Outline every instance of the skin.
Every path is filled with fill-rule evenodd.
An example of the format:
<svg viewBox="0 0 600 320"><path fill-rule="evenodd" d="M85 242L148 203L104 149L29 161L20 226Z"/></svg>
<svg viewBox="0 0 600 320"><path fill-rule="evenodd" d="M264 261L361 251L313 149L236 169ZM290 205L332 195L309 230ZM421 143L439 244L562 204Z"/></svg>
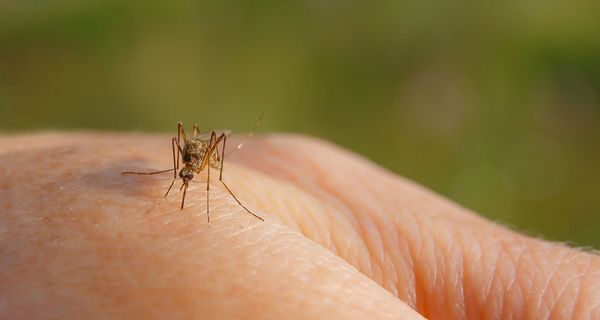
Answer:
<svg viewBox="0 0 600 320"><path fill-rule="evenodd" d="M0 138L0 319L25 319L138 318L151 319L402 319L501 319L585 319L600 318L600 256L587 252L521 235L461 207L354 154L322 141L305 137L276 135L253 139L225 160L224 178L238 198L266 221L255 219L234 202L211 173L211 229L206 223L206 174L197 175L189 187L185 210L179 210L181 195L176 189L157 209L147 212L163 195L173 176L168 173L156 176L121 176L120 171L150 171L170 168L172 162L169 136L82 133L21 135Z"/></svg>

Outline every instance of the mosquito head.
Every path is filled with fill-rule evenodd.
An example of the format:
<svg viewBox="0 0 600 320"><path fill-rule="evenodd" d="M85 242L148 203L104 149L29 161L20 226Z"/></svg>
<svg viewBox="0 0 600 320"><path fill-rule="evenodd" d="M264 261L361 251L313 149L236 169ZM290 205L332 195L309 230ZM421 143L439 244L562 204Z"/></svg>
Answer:
<svg viewBox="0 0 600 320"><path fill-rule="evenodd" d="M186 183L194 178L194 174L193 176L193 172L191 169L184 167L184 168L180 170L179 174L180 178L182 178L185 184Z"/></svg>

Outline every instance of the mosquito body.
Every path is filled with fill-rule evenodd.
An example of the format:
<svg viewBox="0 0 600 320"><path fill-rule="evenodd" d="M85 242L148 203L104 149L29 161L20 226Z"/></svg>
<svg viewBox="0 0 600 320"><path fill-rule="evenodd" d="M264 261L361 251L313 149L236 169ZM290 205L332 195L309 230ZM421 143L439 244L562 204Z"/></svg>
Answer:
<svg viewBox="0 0 600 320"><path fill-rule="evenodd" d="M161 202L167 197L175 182L179 178L183 181L180 188L183 192L180 209L184 208L186 195L189 184L193 179L195 174L199 174L205 170L207 173L207 181L206 185L207 197L207 220L210 227L210 174L211 168L219 171L219 180L228 192L245 211L264 222L264 219L254 213L242 204L223 180L223 166L225 155L226 142L230 132L220 132L212 131L209 133L200 133L197 125L194 125L193 132L193 136L188 138L185 132L182 122L178 122L178 129L177 137L173 137L171 141L172 145L173 168L154 172L122 172L122 174L143 175L151 175L169 172L173 171L173 179L167 191L161 200ZM237 148L241 148L241 143Z"/></svg>

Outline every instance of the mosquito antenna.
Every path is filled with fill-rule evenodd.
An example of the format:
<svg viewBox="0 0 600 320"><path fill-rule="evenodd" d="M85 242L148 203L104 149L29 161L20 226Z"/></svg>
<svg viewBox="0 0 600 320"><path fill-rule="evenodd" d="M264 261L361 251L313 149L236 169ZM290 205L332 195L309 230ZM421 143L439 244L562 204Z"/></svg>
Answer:
<svg viewBox="0 0 600 320"><path fill-rule="evenodd" d="M227 153L226 155L229 155L234 152L240 149L244 146L245 143L252 139L256 131L262 124L263 119L265 114L263 111L260 116L256 122L251 132L249 132L245 140L243 141Z"/></svg>
<svg viewBox="0 0 600 320"><path fill-rule="evenodd" d="M131 171L121 172L122 175L152 175L164 173L173 171L176 169L165 169L167 170L163 170L152 172L135 172Z"/></svg>

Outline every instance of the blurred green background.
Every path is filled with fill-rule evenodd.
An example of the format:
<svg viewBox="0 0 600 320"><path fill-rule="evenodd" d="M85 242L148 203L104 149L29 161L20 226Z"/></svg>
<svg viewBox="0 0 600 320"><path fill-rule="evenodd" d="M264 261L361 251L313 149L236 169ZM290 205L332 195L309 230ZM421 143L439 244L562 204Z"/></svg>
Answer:
<svg viewBox="0 0 600 320"><path fill-rule="evenodd" d="M249 130L263 110L267 113L261 132L302 132L332 140L491 218L537 236L600 249L600 1L510 0L496 2L468 0L405 1L401 0L363 1L306 0L300 1L138 1L60 0L50 1L0 1L0 131L7 132L34 130L92 128L120 130L174 131L175 121L199 122L205 129L228 128L238 131Z"/></svg>

